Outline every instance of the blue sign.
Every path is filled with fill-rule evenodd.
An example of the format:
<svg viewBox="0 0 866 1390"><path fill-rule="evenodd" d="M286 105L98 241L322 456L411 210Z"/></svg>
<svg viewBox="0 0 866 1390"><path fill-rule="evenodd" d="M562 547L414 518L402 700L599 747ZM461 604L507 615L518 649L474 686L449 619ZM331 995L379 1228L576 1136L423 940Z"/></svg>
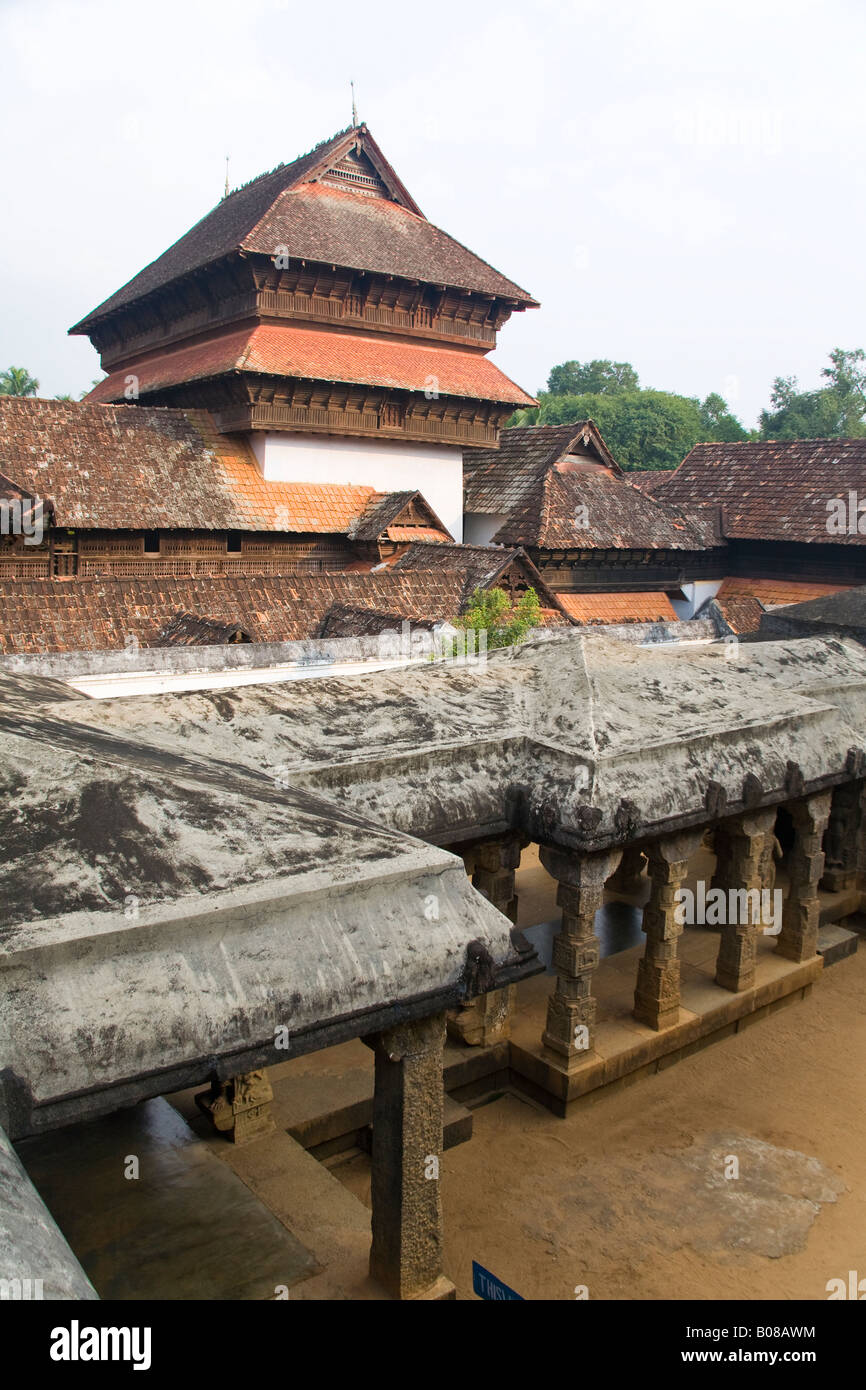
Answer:
<svg viewBox="0 0 866 1390"><path fill-rule="evenodd" d="M476 1295L487 1301L497 1301L510 1300L525 1301L522 1296L517 1293L492 1274L473 1260L472 1266L473 1276L473 1290Z"/></svg>

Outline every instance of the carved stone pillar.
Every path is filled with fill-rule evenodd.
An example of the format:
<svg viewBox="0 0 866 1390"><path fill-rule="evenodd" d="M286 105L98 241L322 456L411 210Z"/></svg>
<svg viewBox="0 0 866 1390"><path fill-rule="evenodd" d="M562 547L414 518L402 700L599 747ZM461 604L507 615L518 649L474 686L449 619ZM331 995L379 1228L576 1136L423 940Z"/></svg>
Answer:
<svg viewBox="0 0 866 1390"><path fill-rule="evenodd" d="M586 855L541 846L540 857L543 865L559 883L556 902L563 908L562 927L553 944L553 962L557 972L557 984L548 1004L547 1022L541 1041L573 1065L583 1060L592 1046L597 1001L592 996L592 975L599 962L599 944L594 932L594 916L602 905L605 883L618 866L622 849Z"/></svg>
<svg viewBox="0 0 866 1390"><path fill-rule="evenodd" d="M216 1130L227 1134L235 1144L244 1144L273 1132L275 1127L271 1113L273 1093L265 1068L233 1077L222 1083L213 1083L209 1092L198 1093L195 1097L199 1109L210 1118Z"/></svg>
<svg viewBox="0 0 866 1390"><path fill-rule="evenodd" d="M743 813L722 823L716 831L717 868L712 884L726 893L727 924L722 926L715 978L719 985L733 992L744 990L754 985L757 935L762 926L760 894L767 885L764 876L767 872L768 857L767 840L772 840L776 814L775 808Z"/></svg>
<svg viewBox="0 0 866 1390"><path fill-rule="evenodd" d="M783 908L782 927L776 949L781 956L794 961L804 961L816 955L819 925L818 887L824 867L823 837L831 812L831 793L824 792L789 804L787 808L794 824L795 838L789 857L789 892Z"/></svg>
<svg viewBox="0 0 866 1390"><path fill-rule="evenodd" d="M701 844L703 833L703 829L663 838L648 848L648 860L651 889L650 898L643 910L643 929L646 935L645 955L639 963L634 1012L639 1021L659 1031L679 1022L680 992L680 964L677 954L677 943L684 926L676 920L676 893L687 877L689 861Z"/></svg>
<svg viewBox="0 0 866 1390"><path fill-rule="evenodd" d="M619 867L611 877L607 884L608 890L628 896L634 896L640 892L644 884L643 873L647 860L644 850L636 846L625 846Z"/></svg>
<svg viewBox="0 0 866 1390"><path fill-rule="evenodd" d="M831 892L841 892L855 885L858 866L858 839L864 820L864 804L866 800L866 782L860 778L842 784L833 789L828 823L824 843L825 863L820 887Z"/></svg>
<svg viewBox="0 0 866 1390"><path fill-rule="evenodd" d="M517 897L515 891L515 873L519 867L522 848L528 842L525 836L515 833L474 846L471 852L474 871L472 878L473 886L515 924L517 917ZM516 996L516 986L509 986L503 989L491 991L468 1003L464 1008L448 1015L448 1034L468 1045L483 1046L506 1040L510 1034L510 1020Z"/></svg>
<svg viewBox="0 0 866 1390"><path fill-rule="evenodd" d="M371 1275L397 1299L453 1297L453 1287L442 1277L442 1220L438 1168L442 1150L443 1094L442 1058L445 1035L445 1018L442 1014L401 1025L367 1040L375 1054L375 1083L373 1109L371 1185L372 1215Z"/></svg>

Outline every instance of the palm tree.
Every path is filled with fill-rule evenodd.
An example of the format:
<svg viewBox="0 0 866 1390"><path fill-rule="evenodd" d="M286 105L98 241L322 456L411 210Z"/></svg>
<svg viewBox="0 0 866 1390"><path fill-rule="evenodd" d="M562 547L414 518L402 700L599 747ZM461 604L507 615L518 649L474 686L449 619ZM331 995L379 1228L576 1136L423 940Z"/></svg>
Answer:
<svg viewBox="0 0 866 1390"><path fill-rule="evenodd" d="M35 396L39 389L39 382L28 373L27 369L11 366L0 374L0 395L23 397Z"/></svg>

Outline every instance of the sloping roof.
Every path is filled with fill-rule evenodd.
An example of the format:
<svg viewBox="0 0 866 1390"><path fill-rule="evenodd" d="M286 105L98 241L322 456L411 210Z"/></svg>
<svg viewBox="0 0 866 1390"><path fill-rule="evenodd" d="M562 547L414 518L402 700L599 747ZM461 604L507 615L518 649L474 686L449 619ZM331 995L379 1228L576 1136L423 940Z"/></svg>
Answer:
<svg viewBox="0 0 866 1390"><path fill-rule="evenodd" d="M466 602L477 589L486 590L495 586L498 579L514 564L522 570L528 583L535 589L543 608L561 613L558 596L549 587L527 554L520 547L480 546L457 544L432 544L417 541L389 568L395 572L423 571L427 570L457 572L463 577L462 604Z"/></svg>
<svg viewBox="0 0 866 1390"><path fill-rule="evenodd" d="M283 483L266 481L245 438L219 434L208 412L0 397L0 468L33 495L53 498L58 525L71 528L236 530L344 534L363 514L376 489L357 485Z"/></svg>
<svg viewBox="0 0 866 1390"><path fill-rule="evenodd" d="M827 529L831 513L828 504L834 499L848 500L848 493L862 491L866 474L866 439L809 440L698 444L669 479L658 486L658 499L690 509L712 505L723 507L725 536L735 539L760 539L821 544L866 545L866 534L835 534Z"/></svg>
<svg viewBox="0 0 866 1390"><path fill-rule="evenodd" d="M358 636L373 636L392 631L399 632L405 619L402 614L362 608L352 604L336 603L328 610L320 625L316 635L320 638ZM411 626L428 631L433 628L436 620L416 618Z"/></svg>
<svg viewBox="0 0 866 1390"><path fill-rule="evenodd" d="M762 618L766 610L761 602L755 597L745 594L736 594L729 597L718 596L710 601L709 608L719 614L724 625L734 635L744 635L756 632L760 629Z"/></svg>
<svg viewBox="0 0 866 1390"><path fill-rule="evenodd" d="M650 495L654 494L656 488L674 475L675 469L648 469L644 470L628 470L625 475L628 482L641 491Z"/></svg>
<svg viewBox="0 0 866 1390"><path fill-rule="evenodd" d="M769 611L763 618L760 625L761 638L772 639L778 633L790 636L804 636L839 635L852 638L866 646L866 586L857 586L829 595L814 598Z"/></svg>
<svg viewBox="0 0 866 1390"><path fill-rule="evenodd" d="M619 474L619 469L593 421L579 421L566 424L508 428L502 431L498 449L473 449L464 459L464 510L468 513L491 514L509 514L521 503L529 489L541 479L547 470L558 462L576 454L595 456L598 462Z"/></svg>
<svg viewBox="0 0 866 1390"><path fill-rule="evenodd" d="M420 540L453 541L452 537L418 490L408 490L388 493L375 493L370 497L363 513L351 526L348 533L351 539L359 541L375 541L385 532L391 540ZM398 523L413 503L415 509L425 516L429 524L423 528L412 527L407 518L402 525ZM426 534L418 534L422 528Z"/></svg>
<svg viewBox="0 0 866 1390"><path fill-rule="evenodd" d="M463 576L443 570L396 574L392 569L372 574L325 574L275 577L217 576L196 579L167 577L124 579L109 577L65 581L0 579L0 652L17 653L123 649L132 636L142 647L158 644L159 634L179 613L206 615L210 622L244 630L254 643L302 640L315 636L326 613L337 602L399 615L409 621L448 620L459 612L463 595Z"/></svg>
<svg viewBox="0 0 866 1390"><path fill-rule="evenodd" d="M677 616L668 596L662 592L596 593L576 594L559 592L557 596L562 606L576 624L604 624L662 622L676 621Z"/></svg>
<svg viewBox="0 0 866 1390"><path fill-rule="evenodd" d="M438 394L529 406L536 403L486 356L449 347L432 347L420 342L404 342L283 322L244 327L198 342L132 359L95 386L86 399L91 402L122 402L130 374L137 377L140 396L176 385L234 372L359 384L412 391L430 390L432 381Z"/></svg>
<svg viewBox="0 0 866 1390"><path fill-rule="evenodd" d="M153 645L220 645L250 641L249 636L238 623L222 623L190 613L179 613L162 627Z"/></svg>
<svg viewBox="0 0 866 1390"><path fill-rule="evenodd" d="M757 599L765 607L794 604L844 591L852 586L841 584L826 584L803 581L782 581L762 578L728 577L723 580L716 597L722 600L745 597Z"/></svg>
<svg viewBox="0 0 866 1390"><path fill-rule="evenodd" d="M364 125L355 130L345 129L295 161L262 175L227 196L174 244L72 328L71 333L86 333L97 321L188 274L243 249L273 256L277 245L286 245L291 256L444 284L535 304L531 296L424 218ZM396 202L309 183L358 141L383 171Z"/></svg>
<svg viewBox="0 0 866 1390"><path fill-rule="evenodd" d="M492 538L496 543L554 549L668 549L697 551L709 548L709 541L676 509L664 506L633 488L619 477L614 478L600 470L590 473L563 473L555 466L546 470L542 478L524 494L523 500Z"/></svg>

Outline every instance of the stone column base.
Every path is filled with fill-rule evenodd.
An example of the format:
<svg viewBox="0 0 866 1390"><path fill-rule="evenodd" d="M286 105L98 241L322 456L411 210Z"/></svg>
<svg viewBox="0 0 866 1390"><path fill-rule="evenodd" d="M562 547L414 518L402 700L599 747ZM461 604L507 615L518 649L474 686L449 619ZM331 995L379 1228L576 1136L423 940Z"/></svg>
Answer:
<svg viewBox="0 0 866 1390"><path fill-rule="evenodd" d="M511 1015L516 1003L516 986L512 985L501 989L492 991L473 1000L461 1009L449 1011L447 1018L447 1030L448 1036L469 1046L490 1046L498 1042L506 1041L510 1038Z"/></svg>
<svg viewBox="0 0 866 1390"><path fill-rule="evenodd" d="M223 1133L236 1144L245 1144L274 1132L275 1127L271 1112L273 1093L266 1070L262 1069L231 1078L225 1083L214 1083L209 1091L198 1093L194 1098L200 1110L208 1116L217 1131Z"/></svg>

